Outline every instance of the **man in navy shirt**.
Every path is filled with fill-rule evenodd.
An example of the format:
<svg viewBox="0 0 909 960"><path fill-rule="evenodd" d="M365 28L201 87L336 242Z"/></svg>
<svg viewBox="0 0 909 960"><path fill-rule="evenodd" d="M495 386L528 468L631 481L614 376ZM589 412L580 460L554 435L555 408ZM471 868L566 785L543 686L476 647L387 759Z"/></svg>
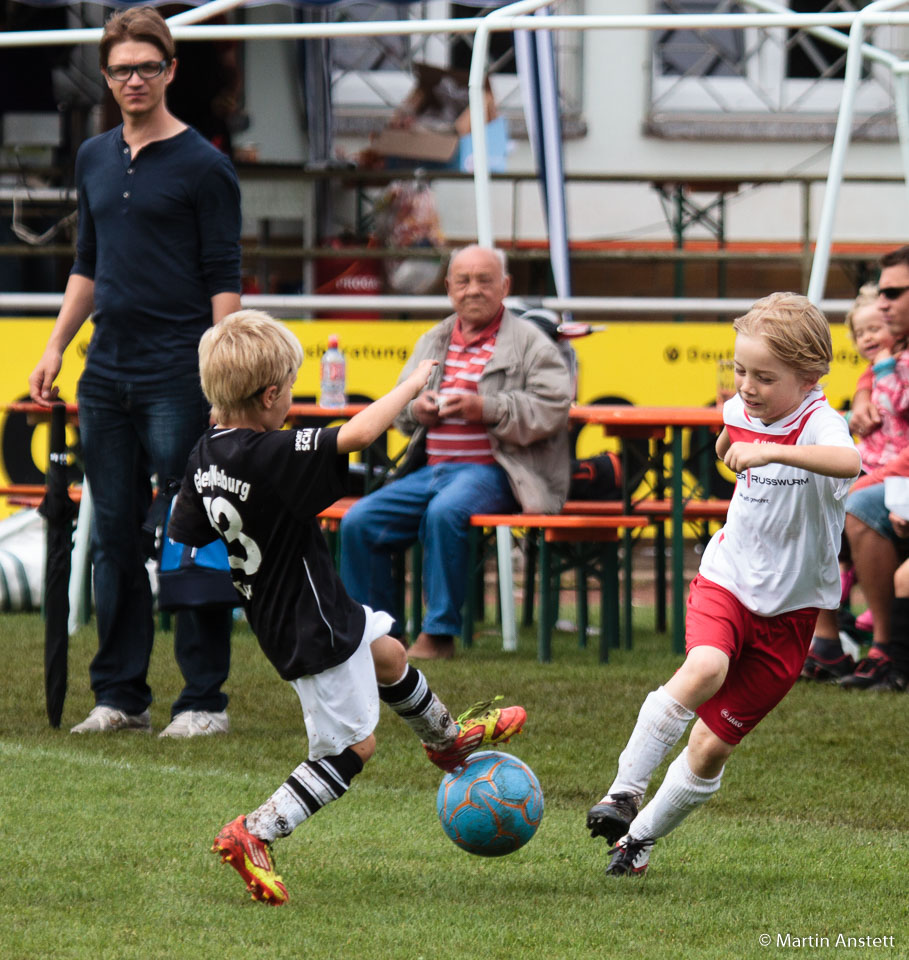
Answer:
<svg viewBox="0 0 909 960"><path fill-rule="evenodd" d="M163 485L168 478L182 476L190 449L208 425L208 406L199 384L197 346L203 331L240 307L240 198L236 175L228 159L167 109L164 95L175 74L174 42L165 21L151 8L133 8L116 13L107 21L99 50L102 73L120 109L123 124L82 144L76 159L79 228L76 259L49 342L29 381L31 395L38 403L52 403L64 351L90 314L95 325L77 394L85 470L94 498L92 549L99 649L89 669L96 707L72 732L150 730L151 691L146 681L154 631L151 593L142 551L140 529L150 502L152 475ZM226 695L220 690L229 672L230 609L199 608L176 616L175 653L186 683L162 737L227 732Z"/></svg>

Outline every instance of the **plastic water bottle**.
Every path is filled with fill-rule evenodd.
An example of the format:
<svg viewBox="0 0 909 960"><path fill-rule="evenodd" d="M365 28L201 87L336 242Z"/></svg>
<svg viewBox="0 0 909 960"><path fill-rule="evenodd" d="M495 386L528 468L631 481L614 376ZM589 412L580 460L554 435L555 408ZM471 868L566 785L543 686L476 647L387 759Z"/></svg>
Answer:
<svg viewBox="0 0 909 960"><path fill-rule="evenodd" d="M339 341L337 335L332 334L328 338L328 348L322 356L321 363L320 406L328 408L343 407L346 403L346 366L345 359L338 347Z"/></svg>

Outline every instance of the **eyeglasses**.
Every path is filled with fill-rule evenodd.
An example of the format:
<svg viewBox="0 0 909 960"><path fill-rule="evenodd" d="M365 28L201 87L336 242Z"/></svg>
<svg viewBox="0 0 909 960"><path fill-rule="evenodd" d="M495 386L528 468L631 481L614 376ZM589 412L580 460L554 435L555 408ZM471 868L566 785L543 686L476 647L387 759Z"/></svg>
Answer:
<svg viewBox="0 0 909 960"><path fill-rule="evenodd" d="M148 80L158 77L165 71L170 62L167 58L159 61L150 61L137 64L120 64L108 65L105 70L110 79L116 82L124 82L130 79L135 72L141 79Z"/></svg>
<svg viewBox="0 0 909 960"><path fill-rule="evenodd" d="M909 288L909 286L894 286L892 287L883 287L878 289L878 294L889 301L895 301L905 293Z"/></svg>

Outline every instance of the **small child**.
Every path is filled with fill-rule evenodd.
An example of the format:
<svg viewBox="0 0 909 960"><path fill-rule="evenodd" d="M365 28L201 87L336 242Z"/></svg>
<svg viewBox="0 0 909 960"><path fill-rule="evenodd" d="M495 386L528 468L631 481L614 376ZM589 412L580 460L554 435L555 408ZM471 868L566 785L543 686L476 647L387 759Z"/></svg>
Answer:
<svg viewBox="0 0 909 960"><path fill-rule="evenodd" d="M200 547L220 536L227 546L234 585L244 598L247 617L265 654L301 698L310 754L263 805L223 827L212 847L241 874L253 899L279 905L288 901L287 889L276 870L268 847L328 803L341 797L374 751L380 699L397 712L422 740L430 760L443 770L452 770L478 747L503 743L522 729L527 714L522 707L492 708L485 703L454 721L421 672L408 664L404 645L388 634L393 618L350 600L335 570L316 515L344 494L348 453L365 448L387 430L400 410L420 393L436 361L423 361L407 379L340 427L281 430L292 401L291 390L302 362L302 347L286 328L262 312L241 309L204 333L199 346L201 382L217 423L202 436L192 452L167 531L173 540Z"/></svg>
<svg viewBox="0 0 909 960"><path fill-rule="evenodd" d="M647 868L652 846L719 789L725 763L741 739L785 696L797 679L808 648L819 608L837 607L840 590L837 556L844 519L844 498L862 465L843 417L831 408L817 384L832 359L831 335L825 317L803 296L778 292L755 303L749 312L735 321L735 395L724 404L724 428L716 442L717 453L738 479L725 526L712 537L689 593L686 633L687 659L671 679L646 697L608 793L588 812L587 827L613 844L607 875L642 875ZM646 806L639 808L654 771L698 714L685 749L672 761L658 790Z"/></svg>
<svg viewBox="0 0 909 960"><path fill-rule="evenodd" d="M895 340L877 305L878 300L877 287L867 283L861 289L845 319L846 325L859 353L871 363L871 399L881 417L880 426L860 439L857 444L866 472L882 466L909 444L909 358L894 350ZM868 383L867 370L858 383Z"/></svg>

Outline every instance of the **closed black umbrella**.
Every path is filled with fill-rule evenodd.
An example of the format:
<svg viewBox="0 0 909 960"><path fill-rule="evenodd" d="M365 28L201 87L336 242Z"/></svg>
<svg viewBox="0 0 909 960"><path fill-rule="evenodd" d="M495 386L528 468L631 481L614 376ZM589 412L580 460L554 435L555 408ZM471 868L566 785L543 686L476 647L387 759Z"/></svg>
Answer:
<svg viewBox="0 0 909 960"><path fill-rule="evenodd" d="M69 584L74 520L77 510L68 493L66 437L66 409L63 403L54 404L51 412L50 459L46 477L46 493L38 512L47 520L44 598L45 626L45 688L47 714L52 727L59 728L67 689L68 647Z"/></svg>

